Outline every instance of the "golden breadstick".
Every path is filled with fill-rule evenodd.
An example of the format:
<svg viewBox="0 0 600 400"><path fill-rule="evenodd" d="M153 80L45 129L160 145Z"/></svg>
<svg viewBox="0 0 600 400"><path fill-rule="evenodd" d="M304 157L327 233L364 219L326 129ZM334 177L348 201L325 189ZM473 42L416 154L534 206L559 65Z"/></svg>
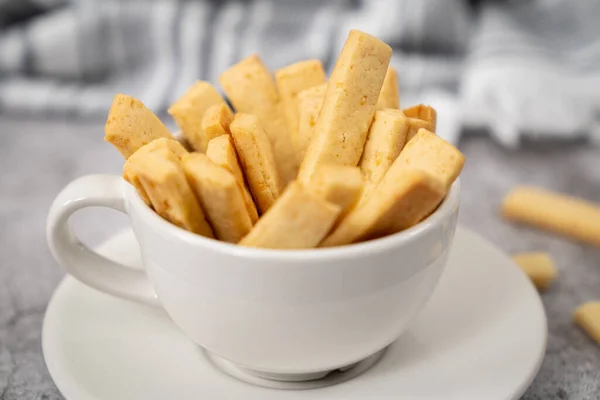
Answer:
<svg viewBox="0 0 600 400"><path fill-rule="evenodd" d="M341 213L339 219L352 209L358 200L363 189L363 181L361 173L358 167L332 165L323 165L316 170L308 188L309 190L323 198L327 201L341 207Z"/></svg>
<svg viewBox="0 0 600 400"><path fill-rule="evenodd" d="M577 198L532 187L523 186L513 189L505 198L502 205L502 213L505 218L516 221L525 223L561 234L595 245L600 247L600 205Z"/></svg>
<svg viewBox="0 0 600 400"><path fill-rule="evenodd" d="M174 153L165 148L146 154L138 159L135 166L139 180L150 200L155 211L163 218L184 229L208 237L214 237L212 229L206 220L202 209L187 180L178 158Z"/></svg>
<svg viewBox="0 0 600 400"><path fill-rule="evenodd" d="M187 92L168 109L168 113L173 117L191 147L197 151L205 152L208 142L202 129L202 119L208 108L214 105L224 103L222 96L217 91L210 83L203 81L197 81Z"/></svg>
<svg viewBox="0 0 600 400"><path fill-rule="evenodd" d="M313 137L301 166L298 177L301 183L308 183L317 167L324 164L331 164L356 166L361 156L369 127L373 118L374 112L391 56L391 48L380 40L363 32L351 30L328 83L324 100L314 130Z"/></svg>
<svg viewBox="0 0 600 400"><path fill-rule="evenodd" d="M384 109L376 112L373 123L371 124L363 153L359 165L361 171L365 180L364 187L361 198L361 202L365 201L370 195L375 187L381 180L404 146L408 129L408 123L407 119L401 111L396 109Z"/></svg>
<svg viewBox="0 0 600 400"><path fill-rule="evenodd" d="M299 130L299 100L298 95L301 91L326 83L326 78L322 63L318 60L308 60L293 64L281 69L275 71L275 77L287 122L288 130L292 144L296 150L298 160L300 160L297 148L295 144L298 140L297 138Z"/></svg>
<svg viewBox="0 0 600 400"><path fill-rule="evenodd" d="M454 147L433 134L423 131L422 135L418 136L409 143L390 167L379 184L375 188L368 199L350 212L320 246L331 246L349 244L358 241L382 236L398 232L417 223L434 211L443 199L454 179L459 175L464 163L464 156Z"/></svg>
<svg viewBox="0 0 600 400"><path fill-rule="evenodd" d="M420 104L403 110L403 112L408 118L410 128L407 137L408 142L417 133L419 129L423 128L435 133L437 124L437 114L434 108Z"/></svg>
<svg viewBox="0 0 600 400"><path fill-rule="evenodd" d="M244 176L242 172L234 145L232 139L229 135L223 135L213 139L209 142L206 154L214 163L230 171L234 176L242 193L248 213L253 224L258 220L258 215L255 203L246 185Z"/></svg>
<svg viewBox="0 0 600 400"><path fill-rule="evenodd" d="M164 138L159 138L143 146L139 149L126 160L123 170L123 178L135 187L142 199L149 205L151 205L150 200L139 180L138 174L136 172L136 165L138 160L148 154L158 150L165 149L172 152L180 159L183 155L187 154L187 151L177 140Z"/></svg>
<svg viewBox="0 0 600 400"><path fill-rule="evenodd" d="M558 273L553 261L547 253L537 252L532 253L522 253L513 255L512 259L528 276L539 290L545 290L555 278Z"/></svg>
<svg viewBox="0 0 600 400"><path fill-rule="evenodd" d="M140 148L146 144L158 138L166 138L173 139L172 135L158 117L145 107L141 101L130 96L121 94L117 94L114 98L110 109L105 127L105 135L104 140L113 144L122 155L127 159Z"/></svg>
<svg viewBox="0 0 600 400"><path fill-rule="evenodd" d="M298 110L299 118L297 135L291 137L293 145L298 155L300 160L304 159L308 147L313 134L313 130L324 99L327 83L302 91L298 95Z"/></svg>
<svg viewBox="0 0 600 400"><path fill-rule="evenodd" d="M330 203L301 186L298 182L291 182L280 198L274 205L257 223L247 236L243 238L240 244L245 246L278 249L303 249L316 247L333 225L341 210L339 206Z"/></svg>
<svg viewBox="0 0 600 400"><path fill-rule="evenodd" d="M271 145L262 125L261 124L258 117L250 114L237 113L230 127L231 134L250 189L261 213L265 213L273 204L280 194L282 187Z"/></svg>
<svg viewBox="0 0 600 400"><path fill-rule="evenodd" d="M221 135L230 134L229 127L234 117L228 105L224 103L220 103L209 107L204 114L201 124L203 134L208 144L211 140Z"/></svg>
<svg viewBox="0 0 600 400"><path fill-rule="evenodd" d="M216 238L231 243L236 243L252 229L252 222L245 206L242 193L233 174L224 168L213 163L205 154L197 153L192 153L185 156L181 162L189 183L199 200L214 231Z"/></svg>
<svg viewBox="0 0 600 400"><path fill-rule="evenodd" d="M448 188L450 187L462 169L464 162L464 157L458 149L431 132L424 129L420 129L416 136L406 144L397 159L398 163L403 165L408 168L423 170L438 178Z"/></svg>
<svg viewBox="0 0 600 400"><path fill-rule="evenodd" d="M400 105L399 92L398 80L397 73L396 69L390 66L387 71L385 77L383 85L378 100L376 107L377 110L388 109L399 109Z"/></svg>
<svg viewBox="0 0 600 400"><path fill-rule="evenodd" d="M329 236L321 243L320 247L326 247L339 246L379 237L395 233L415 225L432 212L444 198L446 191L439 179L423 171L404 168L395 168L394 172L391 168L381 182L375 189L371 197L362 205L353 209L339 224Z"/></svg>
<svg viewBox="0 0 600 400"><path fill-rule="evenodd" d="M295 178L297 174L298 164L295 153L292 147L283 109L275 82L270 72L257 55L253 55L243 60L226 71L219 78L220 83L237 112L254 114L259 118L267 134L272 146L279 175L284 185Z"/></svg>
<svg viewBox="0 0 600 400"><path fill-rule="evenodd" d="M579 325L587 332L590 337L600 344L600 301L596 301L594 302L590 302L580 305L576 310L574 314L574 320Z"/></svg>

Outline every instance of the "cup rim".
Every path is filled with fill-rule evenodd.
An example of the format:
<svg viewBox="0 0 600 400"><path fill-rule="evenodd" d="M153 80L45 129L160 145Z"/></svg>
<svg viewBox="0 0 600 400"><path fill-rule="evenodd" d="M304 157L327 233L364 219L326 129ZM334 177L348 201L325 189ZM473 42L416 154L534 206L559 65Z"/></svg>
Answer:
<svg viewBox="0 0 600 400"><path fill-rule="evenodd" d="M271 249L248 247L225 242L202 236L179 227L162 218L143 201L133 186L123 181L127 188L126 197L130 198L135 208L139 211L142 218L160 234L164 236L176 237L182 241L192 245L207 247L220 252L243 258L257 258L282 261L297 260L315 261L336 258L354 258L367 254L378 253L417 239L425 234L449 218L458 206L460 197L460 182L459 177L453 184L442 202L434 212L424 220L409 228L391 235L358 243L333 247L305 249Z"/></svg>

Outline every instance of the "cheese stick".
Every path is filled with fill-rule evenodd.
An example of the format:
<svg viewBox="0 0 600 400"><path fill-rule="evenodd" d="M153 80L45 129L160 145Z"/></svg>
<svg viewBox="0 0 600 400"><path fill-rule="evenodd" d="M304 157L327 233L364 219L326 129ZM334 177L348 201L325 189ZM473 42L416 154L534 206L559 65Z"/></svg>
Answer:
<svg viewBox="0 0 600 400"><path fill-rule="evenodd" d="M545 290L556 277L557 273L558 273L553 261L547 253L537 252L533 252L531 253L521 253L513 255L512 259L525 273L539 290Z"/></svg>
<svg viewBox="0 0 600 400"><path fill-rule="evenodd" d="M520 222L568 236L600 247L600 205L577 198L532 187L523 186L513 189L505 198L502 205L502 214L507 219Z"/></svg>
<svg viewBox="0 0 600 400"><path fill-rule="evenodd" d="M136 172L136 165L139 159L144 157L148 154L163 149L173 152L179 159L188 152L177 140L164 138L159 138L145 145L139 149L126 160L123 170L123 178L135 187L141 198L149 205L151 205L150 200L139 180L138 174Z"/></svg>
<svg viewBox="0 0 600 400"><path fill-rule="evenodd" d="M202 130L202 119L208 108L214 105L224 103L222 96L217 91L210 83L203 81L197 81L187 92L168 109L168 113L172 116L179 127L190 146L196 151L205 152L208 142Z"/></svg>
<svg viewBox="0 0 600 400"><path fill-rule="evenodd" d="M211 161L231 172L234 176L242 193L246 208L253 224L258 220L258 215L255 203L246 184L244 176L240 166L237 154L232 139L229 135L223 135L213 139L209 142L206 154Z"/></svg>
<svg viewBox="0 0 600 400"><path fill-rule="evenodd" d="M247 113L256 115L264 128L272 146L279 175L284 185L296 177L298 166L298 161L290 139L283 109L275 82L270 72L257 55L253 55L243 60L226 71L219 78L220 83L229 99L238 113Z"/></svg>
<svg viewBox="0 0 600 400"><path fill-rule="evenodd" d="M347 214L357 202L363 189L363 181L361 173L358 167L331 165L323 165L316 170L308 188L311 191L329 202L340 206L341 210L340 218Z"/></svg>
<svg viewBox="0 0 600 400"><path fill-rule="evenodd" d="M308 60L293 64L281 69L275 71L275 77L287 122L288 130L291 142L295 149L297 159L300 160L297 146L299 130L299 93L306 89L326 83L326 76L322 65L319 60Z"/></svg>
<svg viewBox="0 0 600 400"><path fill-rule="evenodd" d="M184 229L210 238L214 237L213 232L205 217L204 213L186 178L185 174L176 155L167 149L160 149L145 155L136 161L135 169L140 182L148 196L155 211L163 218Z"/></svg>
<svg viewBox="0 0 600 400"><path fill-rule="evenodd" d="M201 123L202 132L208 144L213 139L222 135L230 134L229 126L233 120L234 116L229 107L224 103L219 103L208 108L204 114Z"/></svg>
<svg viewBox="0 0 600 400"><path fill-rule="evenodd" d="M421 128L416 136L406 144L398 157L396 162L407 168L419 169L429 173L435 176L443 183L446 188L449 188L457 177L462 169L465 159L462 153L452 145L433 133Z"/></svg>
<svg viewBox="0 0 600 400"><path fill-rule="evenodd" d="M137 99L123 94L117 94L114 98L107 119L105 126L105 135L104 140L113 144L122 155L127 159L140 148L146 144L158 138L166 138L173 139L172 135L158 117L145 107L143 103Z"/></svg>
<svg viewBox="0 0 600 400"><path fill-rule="evenodd" d="M324 98L327 84L325 83L303 91L298 94L298 108L299 118L297 135L291 137L292 143L300 160L305 159L306 151L312 138L313 132Z"/></svg>
<svg viewBox="0 0 600 400"><path fill-rule="evenodd" d="M383 85L378 100L376 107L377 110L388 109L399 109L400 105L398 80L397 73L396 69L390 66L387 71L385 76Z"/></svg>
<svg viewBox="0 0 600 400"><path fill-rule="evenodd" d="M408 129L408 123L407 119L401 111L396 109L385 109L376 112L373 123L371 124L363 153L359 165L365 181L361 198L361 202L366 200L370 195L375 187L381 180L404 146Z"/></svg>
<svg viewBox="0 0 600 400"><path fill-rule="evenodd" d="M445 196L452 183L460 173L464 164L464 157L455 147L433 134L421 130L420 135L407 144L398 157L392 164L380 182L366 201L355 208L341 221L337 227L322 243L322 247L343 245L399 232L419 222L433 212Z"/></svg>
<svg viewBox="0 0 600 400"><path fill-rule="evenodd" d="M363 32L351 30L327 86L325 97L314 130L313 137L299 171L298 180L307 185L318 166L329 164L356 166L360 160L369 127L373 117L391 55L391 48L380 40Z"/></svg>
<svg viewBox="0 0 600 400"><path fill-rule="evenodd" d="M435 108L421 104L403 110L403 112L408 119L410 128L407 137L407 141L411 139L421 128L426 129L434 133L436 132L437 122L437 114Z"/></svg>
<svg viewBox="0 0 600 400"><path fill-rule="evenodd" d="M304 188L297 182L292 182L273 206L258 222L247 236L243 238L240 244L245 246L278 249L303 249L316 247L332 226L341 211L340 207L328 202Z"/></svg>
<svg viewBox="0 0 600 400"><path fill-rule="evenodd" d="M183 157L181 162L189 183L199 200L214 231L216 238L231 243L236 243L249 232L252 227L252 222L245 205L241 190L233 174L224 168L213 163L205 154L197 153L192 153Z"/></svg>
<svg viewBox="0 0 600 400"><path fill-rule="evenodd" d="M261 124L258 117L250 114L237 113L230 127L231 134L250 189L261 213L265 213L273 204L280 194L282 187L271 145L262 125Z"/></svg>

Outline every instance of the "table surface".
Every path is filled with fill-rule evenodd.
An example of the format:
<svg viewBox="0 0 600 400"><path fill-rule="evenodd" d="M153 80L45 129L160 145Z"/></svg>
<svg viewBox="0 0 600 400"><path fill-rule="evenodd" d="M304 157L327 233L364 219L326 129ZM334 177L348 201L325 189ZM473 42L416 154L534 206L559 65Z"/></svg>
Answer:
<svg viewBox="0 0 600 400"><path fill-rule="evenodd" d="M101 122L41 121L0 117L0 275L0 400L27 399L63 399L46 370L41 349L40 336L43 317L50 296L64 274L53 260L46 245L44 229L47 212L51 202L61 188L74 178L87 173L120 173L124 161L111 146L103 142L103 127ZM600 249L506 222L498 218L498 205L508 190L518 184L533 184L600 202L600 151L585 144L528 144L517 150L502 149L486 137L464 137L459 146L468 159L461 178L461 223L484 236L509 253L524 251L545 251L550 253L557 263L559 278L542 296L549 322L549 336L547 352L540 371L523 399L593 399L600 393L600 347L572 323L572 310L583 302L600 298ZM127 224L124 216L105 210L83 210L74 217L75 228L87 243L97 243Z"/></svg>

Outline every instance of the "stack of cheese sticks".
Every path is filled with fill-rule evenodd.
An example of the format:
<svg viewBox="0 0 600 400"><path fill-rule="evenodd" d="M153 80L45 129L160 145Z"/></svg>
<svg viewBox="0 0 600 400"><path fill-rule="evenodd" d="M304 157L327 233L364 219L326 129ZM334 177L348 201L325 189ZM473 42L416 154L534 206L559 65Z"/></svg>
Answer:
<svg viewBox="0 0 600 400"><path fill-rule="evenodd" d="M436 136L436 113L433 108L423 105L400 110L397 72L389 66L392 48L376 38L359 31L351 31L328 81L319 60L303 61L275 71L274 77L257 56L248 57L224 72L218 80L234 111L212 84L198 81L168 110L183 133L183 144L174 138L162 122L138 100L126 95L115 95L105 128L105 139L116 147L125 158L124 179L136 188L141 198L163 218L180 227L203 236L246 246L276 249L303 249L346 245L399 232L420 222L437 208L462 169L464 157L455 147Z"/></svg>

